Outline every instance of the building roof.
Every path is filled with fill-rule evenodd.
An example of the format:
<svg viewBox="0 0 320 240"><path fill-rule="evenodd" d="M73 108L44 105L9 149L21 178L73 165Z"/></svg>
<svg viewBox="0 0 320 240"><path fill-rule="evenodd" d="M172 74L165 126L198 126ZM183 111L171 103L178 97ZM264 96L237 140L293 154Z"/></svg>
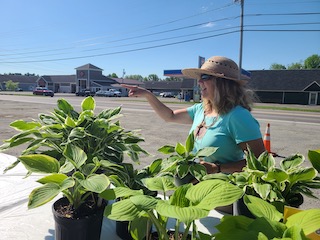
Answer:
<svg viewBox="0 0 320 240"><path fill-rule="evenodd" d="M40 77L38 76L34 76L18 75L0 75L0 83L7 82L5 81L12 80L14 82L24 83L35 84L37 79Z"/></svg>
<svg viewBox="0 0 320 240"><path fill-rule="evenodd" d="M177 89L177 90L181 88L182 81L146 81L145 84L145 88L146 88L150 90L156 89L159 90L168 90Z"/></svg>
<svg viewBox="0 0 320 240"><path fill-rule="evenodd" d="M312 86L317 88L318 85L319 87L317 91L320 91L320 70L314 69L308 70L267 70L251 71L251 78L248 82L249 86L254 90L267 91L273 90L284 91L303 91Z"/></svg>
<svg viewBox="0 0 320 240"><path fill-rule="evenodd" d="M77 70L96 70L103 71L103 69L97 67L89 63L87 64L86 64L82 66L75 68Z"/></svg>
<svg viewBox="0 0 320 240"><path fill-rule="evenodd" d="M144 84L145 83L134 79L118 78L111 78L114 80L119 84L125 84L132 85L143 86Z"/></svg>
<svg viewBox="0 0 320 240"><path fill-rule="evenodd" d="M46 82L55 83L75 83L75 81L76 75L45 75L40 77L41 78L43 78Z"/></svg>

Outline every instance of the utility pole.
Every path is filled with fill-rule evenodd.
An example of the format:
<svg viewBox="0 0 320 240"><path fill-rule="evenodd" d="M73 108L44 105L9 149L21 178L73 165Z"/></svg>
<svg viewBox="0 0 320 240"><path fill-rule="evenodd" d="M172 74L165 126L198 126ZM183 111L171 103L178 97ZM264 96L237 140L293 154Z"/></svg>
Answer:
<svg viewBox="0 0 320 240"><path fill-rule="evenodd" d="M234 0L234 2L240 2L241 9L240 16L240 39L239 56L239 73L238 77L239 81L241 79L242 65L242 57L243 41L243 22L244 4L244 0Z"/></svg>

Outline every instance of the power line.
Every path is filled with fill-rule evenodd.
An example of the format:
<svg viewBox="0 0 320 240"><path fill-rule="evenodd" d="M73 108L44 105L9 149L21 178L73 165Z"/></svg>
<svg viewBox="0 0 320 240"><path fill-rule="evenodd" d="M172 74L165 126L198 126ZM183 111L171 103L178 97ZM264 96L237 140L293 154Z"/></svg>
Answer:
<svg viewBox="0 0 320 240"><path fill-rule="evenodd" d="M186 26L181 27L152 33L145 34L137 36L129 37L105 42L102 44L106 44L118 42L130 40L146 37L158 35L187 29L202 26L209 23L214 23L238 18L241 16L233 16L231 17L227 17L207 22L204 22ZM270 13L265 13L247 14L243 15L246 17L269 16L297 16L302 15L300 16L313 15L319 15L320 13L320 12L311 12L307 13L303 12L305 13L274 13L276 14ZM25 52L15 53L4 54L0 54L0 56L21 55L23 55L33 53L49 52L56 51L60 51L73 49L75 47L70 47L72 48L58 48L40 51ZM65 54L67 53L63 53L61 54ZM153 25L156 26L158 25Z"/></svg>
<svg viewBox="0 0 320 240"><path fill-rule="evenodd" d="M181 41L163 44L152 46L139 48L120 51L111 52L99 54L89 55L84 56L72 57L53 59L34 60L24 61L14 61L12 62L0 61L0 63L28 63L45 62L49 62L62 61L78 59L97 57L120 54L145 50L170 46L180 44L197 41L205 39L227 35L239 32L239 30L234 30L236 31L232 31L224 33L213 35L197 38L190 39ZM268 30L261 30L255 29L257 30L243 30L246 31L252 31L269 32L273 31L274 32L320 32L320 30L314 30L298 29L292 30L284 29L278 30L280 29Z"/></svg>

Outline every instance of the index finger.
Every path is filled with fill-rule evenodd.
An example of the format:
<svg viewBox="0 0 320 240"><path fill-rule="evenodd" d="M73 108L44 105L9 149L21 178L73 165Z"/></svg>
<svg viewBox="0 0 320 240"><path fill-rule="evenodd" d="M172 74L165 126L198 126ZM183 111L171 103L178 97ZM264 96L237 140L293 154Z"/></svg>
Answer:
<svg viewBox="0 0 320 240"><path fill-rule="evenodd" d="M121 86L129 89L132 89L138 87L135 85L133 85L121 84Z"/></svg>

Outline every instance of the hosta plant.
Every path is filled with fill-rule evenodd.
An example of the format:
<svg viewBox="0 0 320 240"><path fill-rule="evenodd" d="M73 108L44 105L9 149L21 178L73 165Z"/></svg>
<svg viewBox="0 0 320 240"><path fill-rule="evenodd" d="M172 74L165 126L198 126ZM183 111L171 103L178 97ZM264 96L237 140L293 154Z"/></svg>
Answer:
<svg viewBox="0 0 320 240"><path fill-rule="evenodd" d="M197 185L187 184L176 187L173 183L172 176L164 176L144 179L143 181L146 187L150 190L162 193L160 197L156 197L144 195L142 191L136 191L126 188L120 188L108 189L100 195L107 199L126 197L121 200L109 205L105 209L105 216L111 219L121 221L132 221L131 227L131 234L134 239L141 239L146 236L146 239L150 239L150 235L146 234L149 228L148 222L151 222L154 226L158 235L159 239L169 240L167 224L169 219L174 219L175 223L172 229L175 235L175 239L179 239L178 237L180 225L183 224L184 228L181 239L187 239L187 235L191 235L193 239L199 239L200 235L202 239L210 239L209 236L198 231L195 221L208 216L209 212L216 207L229 205L238 199L243 195L243 191L236 186L227 182L219 180L209 180L200 182ZM174 191L172 195L167 194L172 190Z"/></svg>
<svg viewBox="0 0 320 240"><path fill-rule="evenodd" d="M272 155L266 152L262 153L257 159L249 148L246 159L247 164L243 171L227 175L221 174L214 174L204 177L207 178L219 178L230 182L238 186L244 190L246 194L256 196L274 204L276 206L281 210L285 204L286 205L297 207L302 204L303 200L302 194L309 197L318 198L312 191L312 189L320 189L320 179L316 167L319 166L320 158L319 152L315 151L310 151L309 156L312 166L308 167L303 166L305 159L303 155L297 154L288 157L280 161L279 166L277 166L275 160Z"/></svg>
<svg viewBox="0 0 320 240"><path fill-rule="evenodd" d="M165 174L169 173L170 174L178 177L182 179L188 176L199 181L207 174L206 169L203 165L199 164L200 159L202 159L211 155L215 152L217 148L213 147L206 147L194 153L194 136L192 133L187 137L185 145L178 143L174 146L168 145L163 146L157 150L164 154L170 155L169 157L162 160L160 173Z"/></svg>
<svg viewBox="0 0 320 240"><path fill-rule="evenodd" d="M0 145L0 150L2 151L19 146L25 147L21 154L14 163L6 168L5 172L13 168L21 162L28 171L27 176L34 172L49 174L37 181L43 185L32 192L29 199L29 207L31 208L39 206L49 201L54 197L61 192L67 197L70 203L74 208L78 208L87 198L95 193L99 193L105 190L109 185L110 181L107 176L124 168L121 165L127 154L133 161L138 162L140 153L147 153L137 144L144 140L135 134L135 132L124 130L117 119L120 115L121 108L109 109L104 110L97 114L94 112L96 104L94 98L88 97L81 102L81 111L79 112L68 102L62 98L58 100L57 107L50 114L44 113L39 114L38 119L30 121L20 120L13 121L10 126L20 132Z"/></svg>
<svg viewBox="0 0 320 240"><path fill-rule="evenodd" d="M254 219L243 216L224 216L216 227L219 232L213 235L215 240L235 239L240 240L254 240L259 239L263 240L272 239L299 239L303 240L310 239L317 239L320 237L314 232L319 229L320 223L320 209L316 209L300 210L286 206L283 213L279 212L273 205L262 199L251 195L244 195L244 201L251 212L256 218Z"/></svg>

